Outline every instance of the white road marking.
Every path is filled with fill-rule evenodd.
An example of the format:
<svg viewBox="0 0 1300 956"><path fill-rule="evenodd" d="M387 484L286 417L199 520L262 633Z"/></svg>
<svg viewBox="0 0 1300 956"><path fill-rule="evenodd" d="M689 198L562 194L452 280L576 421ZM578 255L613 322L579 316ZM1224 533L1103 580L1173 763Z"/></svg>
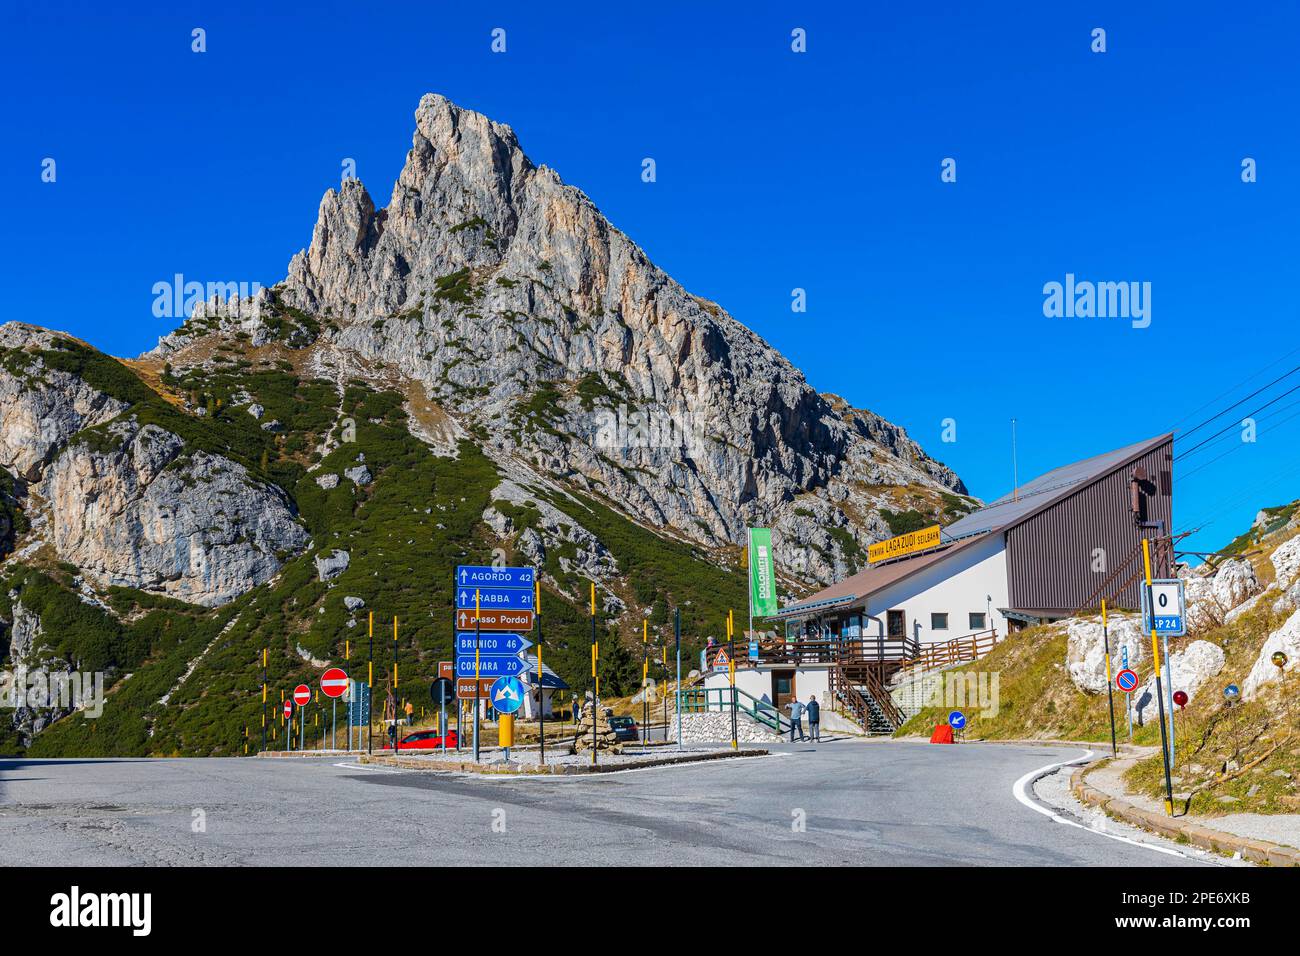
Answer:
<svg viewBox="0 0 1300 956"><path fill-rule="evenodd" d="M363 770L371 772L387 773L392 774L400 774L408 771L397 769L372 767L356 763L335 763L333 766L345 769L354 770Z"/></svg>
<svg viewBox="0 0 1300 956"><path fill-rule="evenodd" d="M1194 858L1176 850L1134 840L1120 835L1094 829L1060 815L1038 803L1027 795L1026 788L1037 778L1055 769L1084 762L1094 755L1094 751L1088 749L1082 757L1054 763L1027 773L1017 780L1013 786L1013 794L1019 802L1033 810L1048 817L1057 823L1073 826L1091 833L1164 854L1192 860ZM1207 862L1202 859L1195 862Z"/></svg>

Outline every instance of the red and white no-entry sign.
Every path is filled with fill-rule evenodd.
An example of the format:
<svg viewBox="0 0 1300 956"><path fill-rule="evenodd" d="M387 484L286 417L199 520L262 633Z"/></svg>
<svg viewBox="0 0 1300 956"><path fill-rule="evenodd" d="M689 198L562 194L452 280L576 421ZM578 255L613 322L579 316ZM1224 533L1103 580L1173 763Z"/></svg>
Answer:
<svg viewBox="0 0 1300 956"><path fill-rule="evenodd" d="M310 702L311 698L311 691L308 685L304 684L300 684L294 689L293 696L294 701L299 707L304 706Z"/></svg>
<svg viewBox="0 0 1300 956"><path fill-rule="evenodd" d="M346 672L339 668L329 668L321 677L320 684L322 692L332 698L339 698L347 692L349 682Z"/></svg>
<svg viewBox="0 0 1300 956"><path fill-rule="evenodd" d="M287 720L292 717L292 712L293 704L291 700L285 700L283 710L284 716Z"/></svg>

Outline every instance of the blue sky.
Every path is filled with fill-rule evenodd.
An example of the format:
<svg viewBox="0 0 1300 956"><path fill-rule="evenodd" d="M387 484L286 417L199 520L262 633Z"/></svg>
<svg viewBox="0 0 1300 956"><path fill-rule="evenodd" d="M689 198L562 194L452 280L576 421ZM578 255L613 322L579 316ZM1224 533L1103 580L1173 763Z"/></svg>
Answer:
<svg viewBox="0 0 1300 956"><path fill-rule="evenodd" d="M405 155L420 94L432 90L513 126L532 160L553 166L692 292L716 300L787 355L819 390L835 392L900 424L984 498L1005 493L1011 482L1009 419L1017 418L1022 477L1202 418L1299 362L1296 290L1300 74L1293 59L1300 18L1293 5L1101 4L511 4L169 4L106 12L90 4L6 4L0 59L5 130L0 159L8 200L0 251L6 269L6 315L68 330L115 354L138 354L170 328L151 313L153 283L172 277L275 283L309 238L319 200L350 156L378 204L385 204ZM1300 497L1295 422L1285 411L1259 423L1259 440L1191 473L1237 440L1197 453L1176 470L1175 523L1211 522L1196 544L1222 545L1262 507ZM1151 282L1151 326L1136 330L1124 319L1044 318L1042 286L1069 273L1086 280ZM1241 183L1242 158L1258 161L1258 183ZM190 52L192 28L207 30L207 53ZM807 313L791 313L792 289L807 289ZM1107 52L1090 52L1092 28L1106 29ZM956 159L957 183L940 182L940 162ZM506 29L507 53L491 53L490 32ZM641 182L642 158L656 159L657 183ZM790 51L793 28L807 30L807 53ZM57 160L57 182L40 182L43 158ZM941 441L943 419L956 419L956 442ZM1215 406L1196 408L1263 370Z"/></svg>

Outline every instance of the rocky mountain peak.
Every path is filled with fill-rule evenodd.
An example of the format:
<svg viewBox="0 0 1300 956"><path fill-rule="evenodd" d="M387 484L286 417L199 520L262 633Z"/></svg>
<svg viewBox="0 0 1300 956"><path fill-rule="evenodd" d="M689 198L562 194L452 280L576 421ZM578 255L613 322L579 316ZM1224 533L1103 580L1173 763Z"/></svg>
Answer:
<svg viewBox="0 0 1300 956"><path fill-rule="evenodd" d="M822 581L849 570L848 542L866 543L892 533L880 510L904 505L928 516L971 506L960 480L885 419L819 395L783 356L715 303L691 294L656 265L580 191L526 157L510 127L430 93L420 100L411 148L386 208L376 209L369 191L354 179L324 193L309 246L292 258L286 279L263 302L276 317L286 310L320 326L313 348L322 363L374 369L422 385L428 399L466 431L479 433L489 456L601 496L645 524L712 546L743 542L746 526L771 525L788 548L801 552L805 577ZM243 320L239 329L259 345L274 333ZM188 339L182 333L164 341L159 350L173 359Z"/></svg>

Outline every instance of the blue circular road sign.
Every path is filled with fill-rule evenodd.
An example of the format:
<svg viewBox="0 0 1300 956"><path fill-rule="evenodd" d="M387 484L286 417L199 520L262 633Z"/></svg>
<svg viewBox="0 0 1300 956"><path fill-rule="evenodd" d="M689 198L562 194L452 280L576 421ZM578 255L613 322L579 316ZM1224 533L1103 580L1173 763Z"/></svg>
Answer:
<svg viewBox="0 0 1300 956"><path fill-rule="evenodd" d="M949 714L949 725L954 729L958 730L963 729L966 723L965 715L960 711L955 710Z"/></svg>
<svg viewBox="0 0 1300 956"><path fill-rule="evenodd" d="M524 686L518 678L511 676L498 678L492 685L489 694L489 700L493 709L502 714L513 714L522 706L524 693Z"/></svg>
<svg viewBox="0 0 1300 956"><path fill-rule="evenodd" d="M1122 669L1117 674L1115 680L1117 687L1122 691L1126 693L1130 693L1135 690L1139 682L1138 677L1135 672L1130 669Z"/></svg>

